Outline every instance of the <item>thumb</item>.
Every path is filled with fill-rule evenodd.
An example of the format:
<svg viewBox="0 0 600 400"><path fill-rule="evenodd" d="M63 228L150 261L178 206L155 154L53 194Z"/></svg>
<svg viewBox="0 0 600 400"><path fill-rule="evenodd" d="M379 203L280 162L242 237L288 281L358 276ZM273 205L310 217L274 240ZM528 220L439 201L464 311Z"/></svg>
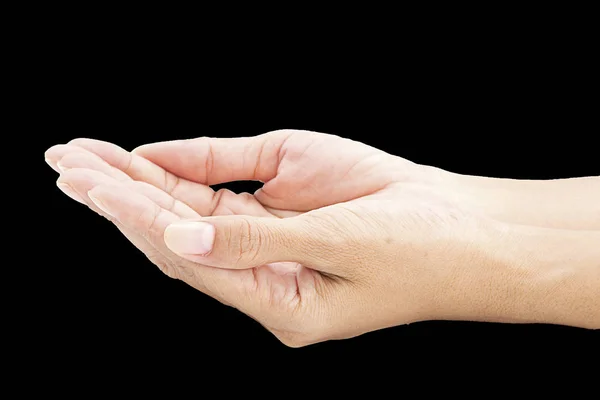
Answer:
<svg viewBox="0 0 600 400"><path fill-rule="evenodd" d="M322 228L309 223L300 216L282 219L266 217L236 216L204 217L199 220L187 220L174 223L167 227L164 234L164 240L169 249L183 258L205 265L220 268L245 269L275 262L296 262L326 271L331 263L322 256L332 253L328 248L327 239L330 235L322 234Z"/></svg>

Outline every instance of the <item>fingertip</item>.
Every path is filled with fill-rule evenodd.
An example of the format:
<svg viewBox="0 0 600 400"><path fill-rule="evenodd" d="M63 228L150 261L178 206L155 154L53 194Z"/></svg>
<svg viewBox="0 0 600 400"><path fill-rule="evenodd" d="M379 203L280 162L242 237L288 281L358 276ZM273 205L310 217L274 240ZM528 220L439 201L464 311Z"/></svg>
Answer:
<svg viewBox="0 0 600 400"><path fill-rule="evenodd" d="M160 155L162 152L172 150L174 145L175 145L180 141L167 141L165 142L160 142L152 143L141 145L132 150L131 153L135 154L142 157L147 158L151 157L153 155Z"/></svg>
<svg viewBox="0 0 600 400"><path fill-rule="evenodd" d="M45 157L45 162L54 170L59 173L61 173L60 169L58 167L57 163L52 160L49 158Z"/></svg>
<svg viewBox="0 0 600 400"><path fill-rule="evenodd" d="M116 191L123 190L123 187L119 185L113 185L106 183L100 183L93 187L87 191L88 196L93 196L93 197L102 201L104 197L109 196L112 192Z"/></svg>
<svg viewBox="0 0 600 400"><path fill-rule="evenodd" d="M88 138L76 138L71 140L66 144L71 145L75 145L77 146L83 144L90 143L101 142L99 141L94 139Z"/></svg>
<svg viewBox="0 0 600 400"><path fill-rule="evenodd" d="M137 154L156 149L168 144L172 143L177 141L163 141L165 142L160 142L148 143L138 146L132 150L132 153L136 153Z"/></svg>
<svg viewBox="0 0 600 400"><path fill-rule="evenodd" d="M59 144L51 147L44 152L44 158L46 163L54 170L59 173L61 173L60 169L58 168L57 163L61 158L64 153L64 145Z"/></svg>
<svg viewBox="0 0 600 400"><path fill-rule="evenodd" d="M146 145L142 145L135 148L130 152L133 154L140 155L140 156L144 153L144 149L152 145L150 144L144 144Z"/></svg>
<svg viewBox="0 0 600 400"><path fill-rule="evenodd" d="M98 198L99 194L101 190L102 184L92 187L89 191L88 189L87 193L88 197L91 197Z"/></svg>
<svg viewBox="0 0 600 400"><path fill-rule="evenodd" d="M87 195L91 202L99 209L106 214L114 218L113 214L105 204L101 198L102 194L102 185L95 187L87 192Z"/></svg>
<svg viewBox="0 0 600 400"><path fill-rule="evenodd" d="M83 198L69 185L65 183L61 182L57 182L57 187L66 195L72 199L80 203L85 205L86 204Z"/></svg>
<svg viewBox="0 0 600 400"><path fill-rule="evenodd" d="M52 160L56 158L56 154L59 149L64 146L66 146L63 144L58 144L52 146L45 151L44 154L45 159L50 159Z"/></svg>
<svg viewBox="0 0 600 400"><path fill-rule="evenodd" d="M57 185L62 184L72 185L71 184L71 179L69 179L71 174L68 174L60 173L59 177L57 178L56 183Z"/></svg>
<svg viewBox="0 0 600 400"><path fill-rule="evenodd" d="M112 166L94 153L83 150L82 151L67 153L57 164L59 169L64 172L69 169L77 168L97 171L117 180L123 182L130 181L131 179L127 174L117 168Z"/></svg>
<svg viewBox="0 0 600 400"><path fill-rule="evenodd" d="M61 162L64 157L74 153L88 153L85 149L76 146L65 144L59 144L51 147L44 153L45 160L48 164L52 168L58 173L65 172L60 170L59 162Z"/></svg>

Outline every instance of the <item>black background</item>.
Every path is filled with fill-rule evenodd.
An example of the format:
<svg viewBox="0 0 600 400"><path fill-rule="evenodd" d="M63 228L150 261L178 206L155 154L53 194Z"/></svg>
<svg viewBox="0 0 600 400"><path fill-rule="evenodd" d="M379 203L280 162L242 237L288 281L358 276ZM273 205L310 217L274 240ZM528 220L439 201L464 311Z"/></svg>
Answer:
<svg viewBox="0 0 600 400"><path fill-rule="evenodd" d="M30 50L33 61L23 67L33 87L26 92L28 102L36 112L23 122L27 135L36 133L36 194L44 200L44 242L42 248L29 256L39 258L34 285L38 299L26 315L39 353L51 366L56 359L65 361L75 370L95 370L106 359L114 366L150 364L161 358L195 363L199 371L223 363L247 370L264 361L279 366L301 362L326 363L339 359L403 360L406 365L425 359L431 366L449 358L481 356L491 362L505 356L519 363L571 353L592 358L597 344L597 332L550 325L518 325L432 321L394 328L343 341L323 343L295 350L285 347L253 320L162 274L107 221L62 194L55 186L57 174L42 162L44 149L80 136L110 141L128 149L149 142L201 136L228 137L254 135L280 128L316 130L356 139L407 159L461 173L514 178L547 179L600 174L599 152L592 142L598 134L598 66L586 41L585 25L566 39L564 33L524 29L524 35L511 36L507 27L483 33L479 27L432 33L417 28L408 36L392 28L371 40L352 34L321 42L326 51L313 49L303 31L291 41L277 42L275 26L259 39L247 39L243 33L226 42L217 33L207 37L192 26L176 27L167 34L160 24L147 24L140 28L120 21L109 24L82 19L55 25L33 38ZM236 191L255 190L256 184L225 185Z"/></svg>

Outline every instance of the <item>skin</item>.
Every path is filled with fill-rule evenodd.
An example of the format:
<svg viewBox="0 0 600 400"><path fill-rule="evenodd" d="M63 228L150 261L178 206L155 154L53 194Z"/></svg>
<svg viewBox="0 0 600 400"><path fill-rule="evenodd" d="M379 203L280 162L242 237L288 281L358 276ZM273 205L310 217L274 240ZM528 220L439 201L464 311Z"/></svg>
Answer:
<svg viewBox="0 0 600 400"><path fill-rule="evenodd" d="M299 347L327 340L353 337L373 330L420 321L437 319L559 324L600 329L600 177L549 181L519 181L459 175L402 159L356 141L314 132L283 130L248 138L223 139L205 138L145 145L130 153L110 143L82 138L50 148L45 155L49 164L61 174L56 184L67 194L107 218L163 272L253 317L287 346ZM255 194L235 194L226 190L214 191L208 186L238 180L256 180L265 183ZM202 247L191 229L199 225L207 228L208 247Z"/></svg>

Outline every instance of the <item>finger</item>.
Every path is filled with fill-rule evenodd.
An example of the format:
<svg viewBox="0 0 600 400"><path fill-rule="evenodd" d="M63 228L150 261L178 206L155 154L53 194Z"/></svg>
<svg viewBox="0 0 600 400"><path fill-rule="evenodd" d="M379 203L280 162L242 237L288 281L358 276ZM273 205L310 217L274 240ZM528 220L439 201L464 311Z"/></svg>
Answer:
<svg viewBox="0 0 600 400"><path fill-rule="evenodd" d="M164 208L173 212L182 218L190 219L202 216L183 202L176 199L162 190L145 182L131 180L130 176L109 164L97 155L80 147L64 145L53 150L52 155L59 170L65 173L68 169L81 168L95 170L124 183L129 187L143 194ZM213 197L210 202L203 206L206 215L229 215L233 214L272 217L278 214L285 216L291 216L298 213L275 210L268 210L252 195L248 193L237 194L227 189L220 189ZM101 181L96 184L108 183Z"/></svg>
<svg viewBox="0 0 600 400"><path fill-rule="evenodd" d="M145 182L134 181L124 182L124 186L134 191L143 195L154 202L162 208L173 213L181 218L197 218L201 216L186 204L174 198L165 192Z"/></svg>
<svg viewBox="0 0 600 400"><path fill-rule="evenodd" d="M114 187L128 188L137 192L143 195L155 203L160 207L169 211L181 218L196 218L200 215L183 203L173 198L166 193L157 188L146 183L128 180L124 182L120 182L109 176L97 170L81 168L74 168L66 170L58 180L58 184L63 185L67 185L74 190L77 195L82 199L85 204L96 206L88 198L87 193L96 186L103 185L110 185Z"/></svg>
<svg viewBox="0 0 600 400"><path fill-rule="evenodd" d="M185 203L200 214L205 215L209 213L213 198L214 192L210 187L184 179L165 170L147 159L131 153L111 143L90 139L77 139L70 141L69 145L83 148L97 155L109 164L125 173L134 180L145 182L154 186Z"/></svg>
<svg viewBox="0 0 600 400"><path fill-rule="evenodd" d="M276 217L276 215L268 210L252 195L248 193L241 193L237 194L227 189L220 189L215 195L213 200L212 211L209 215L219 216L224 215L246 215L262 217Z"/></svg>
<svg viewBox="0 0 600 400"><path fill-rule="evenodd" d="M226 189L221 189L214 196L210 209L213 209L206 215L248 215L266 217L277 217L274 214L267 210L257 201L255 197L248 193L242 193L238 194ZM184 203L174 198L163 191L145 182L130 181L123 183L128 187L146 196L163 208L173 212L177 215L184 219L193 219L202 216Z"/></svg>
<svg viewBox="0 0 600 400"><path fill-rule="evenodd" d="M90 190L87 194L91 201L100 209L105 213L109 215L124 226L144 237L158 249L165 250L165 253L172 253L162 243L162 234L161 227L180 220L180 218L173 213L164 209L143 195L121 185L115 184L105 184L96 186Z"/></svg>
<svg viewBox="0 0 600 400"><path fill-rule="evenodd" d="M109 187L118 192L129 193L132 189L140 196L145 196L151 202L162 209L167 216L173 221L179 220L180 216L174 213L180 213L184 216L199 216L195 212L179 202L174 203L172 198L151 185L133 181L120 182L96 170L80 169L74 168L66 171L59 179L59 185L68 187L81 201L99 214L104 216L112 222L130 242L140 250L167 275L173 278L181 278L180 271L175 263L170 263L170 258L181 260L165 246L161 236L158 242L151 237L147 237L145 232L140 232L129 226L126 226L103 207L101 203L89 196L91 190L100 186ZM196 281L193 286L204 293L212 295L201 281ZM173 212L163 209L170 207Z"/></svg>
<svg viewBox="0 0 600 400"><path fill-rule="evenodd" d="M146 239L122 225L101 209L97 207L87 194L92 188L100 184L109 184L113 183L117 184L117 181L97 171L81 169L70 169L61 175L57 182L57 186L68 196L81 203L88 206L92 210L110 220L129 241L140 250L149 258L155 258L157 251Z"/></svg>
<svg viewBox="0 0 600 400"><path fill-rule="evenodd" d="M316 225L312 226L301 216L283 219L232 215L234 216L224 216L208 217L192 221L181 221L168 227L165 232L165 242L172 251L184 258L202 264L220 268L245 269L277 262L295 262L325 272L333 272L337 267L332 253L335 244L331 236L321 227Z"/></svg>
<svg viewBox="0 0 600 400"><path fill-rule="evenodd" d="M280 130L252 137L238 138L203 138L155 143L141 146L133 150L134 153L145 158L150 161L183 178L204 184L211 185L240 180L253 180L266 182L275 177L286 141L298 131Z"/></svg>
<svg viewBox="0 0 600 400"><path fill-rule="evenodd" d="M236 194L226 189L222 189L216 193L211 189L207 191L205 186L190 182L189 186L185 185L179 190L173 190L171 195L147 182L138 184L132 183L132 187L158 203L164 208L172 211L184 218L194 218L200 215L206 216L211 215L228 215L233 214L244 215L289 217L299 213L277 210L268 210L252 195L248 193ZM52 147L48 152L59 169L65 170L71 168L85 168L97 170L120 181L133 181L132 177L107 162L97 154L76 145L60 145ZM116 154L119 158L118 154L126 151L109 143L84 139L77 139L71 142L78 143L97 150L101 154ZM167 206L176 196L180 196L172 205L175 209ZM113 148L109 152L106 147Z"/></svg>
<svg viewBox="0 0 600 400"><path fill-rule="evenodd" d="M65 154L61 159L56 162L56 164L59 169L63 173L70 169L76 168L80 168L94 170L104 174L120 182L133 181L128 175L107 163L95 154L83 149L80 149L84 151L76 151Z"/></svg>
<svg viewBox="0 0 600 400"><path fill-rule="evenodd" d="M175 214L163 209L144 196L128 188L114 185L100 185L92 189L88 194L89 198L102 210L128 229L144 237L172 263L171 269L176 271L177 277L201 291L229 304L234 304L241 290L249 286L252 279L252 273L236 274L247 271L235 271L213 268L191 262L176 255L164 244L164 230L170 225L180 220ZM214 296L217 292L220 296Z"/></svg>
<svg viewBox="0 0 600 400"><path fill-rule="evenodd" d="M119 184L119 182L113 178L101 172L95 170L82 168L73 168L65 170L57 180L57 185L62 189L66 187L77 196L79 201L90 206L95 211L104 215L99 209L95 207L94 203L90 201L87 192L99 184Z"/></svg>
<svg viewBox="0 0 600 400"><path fill-rule="evenodd" d="M45 160L56 172L61 173L61 172L57 165L57 162L68 153L76 152L80 152L85 153L86 151L85 149L75 146L61 144L50 147L45 153Z"/></svg>

